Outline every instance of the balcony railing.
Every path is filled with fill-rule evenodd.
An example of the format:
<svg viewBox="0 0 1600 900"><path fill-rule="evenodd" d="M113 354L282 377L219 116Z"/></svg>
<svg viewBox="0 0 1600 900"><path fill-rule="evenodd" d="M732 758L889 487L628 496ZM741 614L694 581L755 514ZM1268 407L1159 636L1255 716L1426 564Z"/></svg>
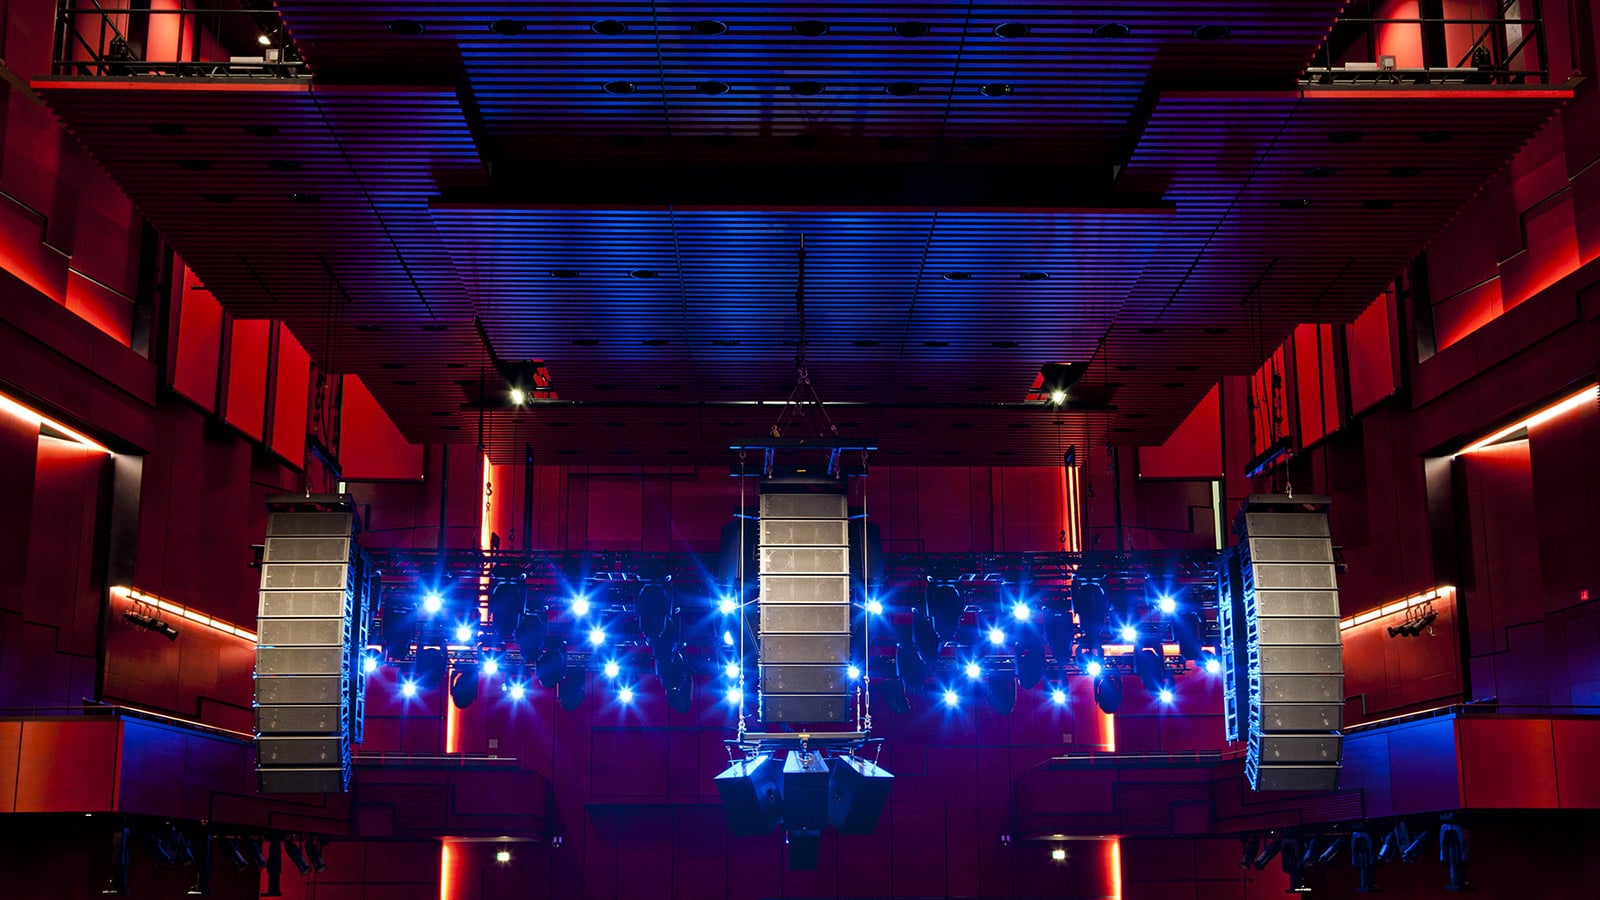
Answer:
<svg viewBox="0 0 1600 900"><path fill-rule="evenodd" d="M281 79L309 76L309 72L282 25L278 12L268 4L218 0L174 0L164 8L132 8L131 0L59 0L54 57L55 74L114 77L171 76Z"/></svg>
<svg viewBox="0 0 1600 900"><path fill-rule="evenodd" d="M1550 82L1543 22L1538 0L1486 0L1468 5L1468 15L1427 15L1430 4L1395 4L1373 1L1353 4L1337 22L1301 80L1308 85L1366 84L1385 85L1542 85ZM1404 10L1405 16L1383 16L1386 9Z"/></svg>

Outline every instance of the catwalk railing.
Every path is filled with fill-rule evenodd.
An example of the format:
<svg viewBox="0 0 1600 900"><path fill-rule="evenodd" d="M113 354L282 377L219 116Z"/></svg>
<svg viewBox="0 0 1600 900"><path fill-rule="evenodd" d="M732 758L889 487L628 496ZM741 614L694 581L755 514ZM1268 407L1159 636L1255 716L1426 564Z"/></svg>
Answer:
<svg viewBox="0 0 1600 900"><path fill-rule="evenodd" d="M1539 0L1490 0L1472 4L1465 15L1418 15L1410 17L1341 17L1303 75L1304 84L1414 85L1419 84L1505 86L1544 85L1550 82L1545 33ZM1407 11L1417 10L1417 4L1408 4Z"/></svg>
<svg viewBox="0 0 1600 900"><path fill-rule="evenodd" d="M54 60L54 74L111 77L171 76L276 79L309 77L309 72L270 3L193 0L181 0L171 9L135 8L124 0L60 0L57 9Z"/></svg>

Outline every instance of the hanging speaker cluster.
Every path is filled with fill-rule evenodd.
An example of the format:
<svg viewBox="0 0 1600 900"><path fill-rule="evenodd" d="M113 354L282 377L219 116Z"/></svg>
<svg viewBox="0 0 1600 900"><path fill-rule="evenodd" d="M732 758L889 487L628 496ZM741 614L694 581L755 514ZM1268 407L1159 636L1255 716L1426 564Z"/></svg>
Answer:
<svg viewBox="0 0 1600 900"><path fill-rule="evenodd" d="M846 496L841 492L815 493L767 492L760 495L759 552L760 594L759 660L761 685L761 720L766 724L844 722L850 720L852 687L846 675L850 659L850 561Z"/></svg>
<svg viewBox="0 0 1600 900"><path fill-rule="evenodd" d="M781 825L788 834L791 869L809 869L817 867L813 849L823 827L831 827L843 834L873 834L892 786L893 776L872 762L854 755L828 755L816 750L790 750L781 762L768 752L736 761L715 779L732 832L737 835L765 835Z"/></svg>

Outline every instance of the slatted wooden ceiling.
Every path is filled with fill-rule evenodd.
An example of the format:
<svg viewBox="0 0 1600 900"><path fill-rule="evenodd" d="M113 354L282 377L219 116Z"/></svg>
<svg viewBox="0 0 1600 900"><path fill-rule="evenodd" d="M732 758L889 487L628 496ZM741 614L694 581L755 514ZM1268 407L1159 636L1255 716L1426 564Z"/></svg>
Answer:
<svg viewBox="0 0 1600 900"><path fill-rule="evenodd" d="M1344 321L1354 316L1567 96L1561 91L1300 91L1291 85L1336 13L1339 3L939 4L934 5L345 3L287 0L278 5L320 80L315 85L50 79L36 85L236 315L283 317L313 352L364 378L413 440L475 441L479 415L470 405L484 357L474 315L501 358L545 360L562 403L488 416L491 450L508 460L525 441L546 458L633 462L723 460L725 446L765 432L793 381L795 245L806 234L810 375L841 424L902 463L1055 463L1060 442L1159 443L1220 374L1246 372L1299 321ZM762 183L795 183L818 162L873 164L897 160L932 163L929 197L970 187L961 203L853 204L848 182L809 203L764 204ZM1060 413L1018 404L1042 363L1093 360L1088 384L1110 383L1115 411ZM621 205L601 181L662 163L660 191ZM1115 191L1091 177L1081 197L1027 184L1038 170L1068 181L1120 164ZM730 209L720 162L758 173L748 201ZM1013 179L990 209L967 172ZM930 27L923 38L898 37L892 26L914 20ZM1122 38L1094 37L1093 27L1117 21L1130 29ZM725 35L696 35L692 22L724 21ZM1229 26L1221 40L1195 38L1198 25ZM595 34L591 22L623 21L623 35ZM718 97L694 89L709 78L733 85ZM542 188L567 192L560 206L529 197ZM795 23L827 22L823 36L796 35ZM422 36L393 35L395 21L420 22ZM810 79L825 88L801 97L785 86ZM1026 37L996 36L1004 22L1029 25ZM600 83L629 80L633 94L607 95ZM896 98L882 86L903 79L919 90ZM519 36L489 30L501 19L524 24ZM673 165L712 163L675 182ZM983 96L990 83L1012 84L1010 95ZM385 86L420 80L465 88Z"/></svg>

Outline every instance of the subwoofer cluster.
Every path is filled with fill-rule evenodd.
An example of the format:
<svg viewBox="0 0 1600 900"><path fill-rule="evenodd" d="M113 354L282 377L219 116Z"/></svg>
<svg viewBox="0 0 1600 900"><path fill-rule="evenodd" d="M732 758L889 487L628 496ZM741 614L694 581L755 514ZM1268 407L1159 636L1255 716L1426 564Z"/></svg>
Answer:
<svg viewBox="0 0 1600 900"><path fill-rule="evenodd" d="M868 760L852 755L828 756L817 750L790 750L780 764L771 754L765 753L737 761L715 779L734 835L765 835L781 823L788 836L791 869L815 869L821 828L831 826L841 834L873 834L889 794L893 776Z"/></svg>
<svg viewBox="0 0 1600 900"><path fill-rule="evenodd" d="M257 770L263 793L343 792L349 787L351 744L361 741L365 688L359 653L366 643L377 576L357 545L359 521L346 497L289 496L270 500L259 599L255 691Z"/></svg>
<svg viewBox="0 0 1600 900"><path fill-rule="evenodd" d="M1328 498L1321 496L1256 495L1249 498L1236 524L1238 543L1221 556L1218 575L1224 671L1225 719L1229 739L1247 741L1246 775L1254 790L1336 790L1341 754L1344 692L1336 576L1327 512Z"/></svg>
<svg viewBox="0 0 1600 900"><path fill-rule="evenodd" d="M759 664L761 695L760 720L765 723L843 723L851 718L851 690L847 674L850 652L850 556L846 496L842 493L763 493L760 497L759 556Z"/></svg>

